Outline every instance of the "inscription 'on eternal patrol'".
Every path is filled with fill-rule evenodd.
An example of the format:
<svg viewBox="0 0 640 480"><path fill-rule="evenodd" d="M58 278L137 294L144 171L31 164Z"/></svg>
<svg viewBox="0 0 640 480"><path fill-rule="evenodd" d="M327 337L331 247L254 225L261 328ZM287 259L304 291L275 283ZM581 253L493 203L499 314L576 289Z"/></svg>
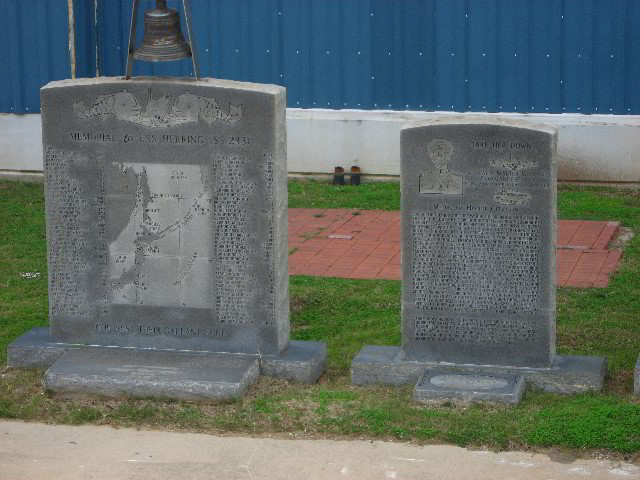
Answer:
<svg viewBox="0 0 640 480"><path fill-rule="evenodd" d="M495 124L442 124L403 129L401 140L402 153L403 225L403 329L404 349L411 357L421 360L460 363L549 366L553 353L554 309L555 174L553 161L554 137L550 130L520 128Z"/></svg>

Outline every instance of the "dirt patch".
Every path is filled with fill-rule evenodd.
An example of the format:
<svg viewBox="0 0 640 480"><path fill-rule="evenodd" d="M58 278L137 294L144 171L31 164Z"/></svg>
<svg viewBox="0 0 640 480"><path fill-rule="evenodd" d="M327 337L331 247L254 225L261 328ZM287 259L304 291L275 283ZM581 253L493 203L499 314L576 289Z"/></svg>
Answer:
<svg viewBox="0 0 640 480"><path fill-rule="evenodd" d="M608 249L623 249L626 244L633 238L634 234L632 229L624 227L619 227L614 237L609 244Z"/></svg>
<svg viewBox="0 0 640 480"><path fill-rule="evenodd" d="M622 370L615 373L614 375L606 377L604 388L606 392L615 393L622 395L628 394L628 392L633 390L634 374L634 370ZM638 402L640 402L640 398L638 398Z"/></svg>
<svg viewBox="0 0 640 480"><path fill-rule="evenodd" d="M311 294L292 294L290 297L290 311L291 315L298 313L309 307L318 303L319 299L315 295ZM292 329L300 328L302 326L296 325L298 326L292 326Z"/></svg>

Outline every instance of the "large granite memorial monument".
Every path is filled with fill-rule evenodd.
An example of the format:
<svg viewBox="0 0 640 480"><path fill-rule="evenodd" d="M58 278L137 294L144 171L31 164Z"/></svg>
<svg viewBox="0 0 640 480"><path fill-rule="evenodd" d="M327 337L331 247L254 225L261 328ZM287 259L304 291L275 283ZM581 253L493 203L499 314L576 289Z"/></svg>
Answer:
<svg viewBox="0 0 640 480"><path fill-rule="evenodd" d="M8 347L8 365L48 367L44 380L48 389L106 394L158 395L182 398L221 398L240 395L259 373L306 382L315 382L326 366L326 345L315 342L290 342L287 254L286 92L283 87L207 79L203 80L140 78L131 80L104 78L52 82L41 90L47 226L50 328L33 329Z"/></svg>
<svg viewBox="0 0 640 480"><path fill-rule="evenodd" d="M478 121L451 118L428 125L406 127L401 134L402 232L403 277L402 312L403 347L367 346L361 350L352 363L352 381L357 384L382 383L399 385L418 381L414 396L417 400L439 398L492 400L491 392L495 390L495 401L517 402L521 395L521 376L528 383L548 391L567 393L601 389L606 367L605 357L578 357L555 355L555 307L556 131L550 128L503 120Z"/></svg>

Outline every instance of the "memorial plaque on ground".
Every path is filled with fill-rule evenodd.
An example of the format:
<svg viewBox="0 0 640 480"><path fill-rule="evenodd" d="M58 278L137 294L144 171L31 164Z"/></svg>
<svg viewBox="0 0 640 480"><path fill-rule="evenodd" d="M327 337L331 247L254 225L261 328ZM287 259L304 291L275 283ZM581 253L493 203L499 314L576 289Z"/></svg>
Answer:
<svg viewBox="0 0 640 480"><path fill-rule="evenodd" d="M286 90L282 87L208 79L196 82L186 79L121 79L106 78L52 82L41 91L49 272L50 343L251 354L287 358L289 342L287 247Z"/></svg>
<svg viewBox="0 0 640 480"><path fill-rule="evenodd" d="M555 312L556 132L550 128L506 120L474 121L453 118L446 121L402 129L401 141L403 289L402 306L403 348L394 350L365 348L354 361L352 369L354 381L361 383L383 380L374 373L376 362L384 364L382 371L395 362L413 379L422 367L435 364L494 366L504 373L518 368L557 372L560 359L555 356ZM602 374L601 358L596 378ZM396 379L390 383L403 383Z"/></svg>

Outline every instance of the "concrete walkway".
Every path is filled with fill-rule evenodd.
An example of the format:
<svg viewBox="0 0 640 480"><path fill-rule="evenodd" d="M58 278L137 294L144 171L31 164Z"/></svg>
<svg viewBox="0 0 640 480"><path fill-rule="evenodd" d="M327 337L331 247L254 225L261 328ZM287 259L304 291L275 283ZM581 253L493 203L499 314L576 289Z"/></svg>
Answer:
<svg viewBox="0 0 640 480"><path fill-rule="evenodd" d="M292 252L289 258L289 275L312 275L349 278L378 278L399 280L401 276L400 238L401 220L399 211L380 211L337 209L302 209L290 208L289 213L289 247ZM606 287L609 277L618 265L621 255L621 250L608 250L607 246L614 237L619 227L619 222L568 220L559 220L557 224L557 284L561 286L584 287Z"/></svg>
<svg viewBox="0 0 640 480"><path fill-rule="evenodd" d="M362 441L291 440L257 438L219 437L210 435L143 431L90 426L76 427L10 422L0 422L0 480L91 479L201 479L312 480L355 479L359 480L400 479L494 480L499 479L555 480L568 479L640 479L640 467L619 461L595 460L555 461L544 455L519 452L504 452L472 451L452 446L435 445L422 447L398 443Z"/></svg>

